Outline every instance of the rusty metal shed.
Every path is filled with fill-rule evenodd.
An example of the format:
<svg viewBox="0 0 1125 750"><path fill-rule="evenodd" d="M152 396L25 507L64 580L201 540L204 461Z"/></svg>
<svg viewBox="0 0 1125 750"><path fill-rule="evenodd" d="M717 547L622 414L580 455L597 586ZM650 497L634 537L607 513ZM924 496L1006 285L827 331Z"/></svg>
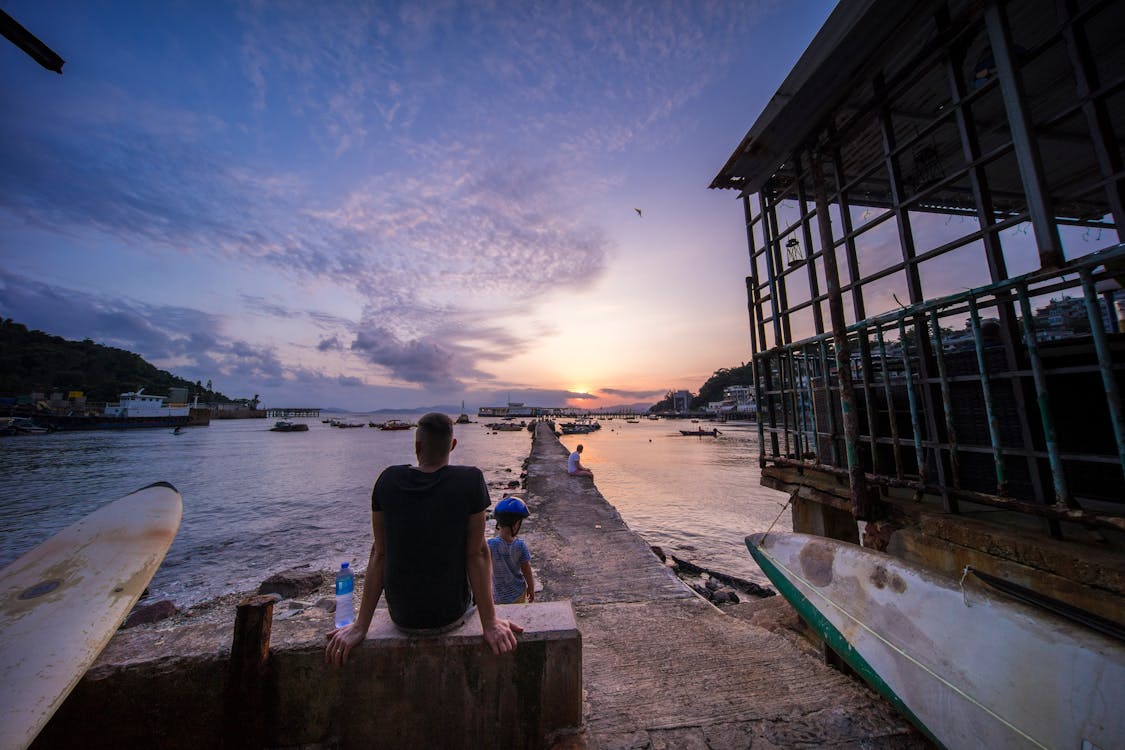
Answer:
<svg viewBox="0 0 1125 750"><path fill-rule="evenodd" d="M1125 3L1102 0L842 0L710 185L738 191L745 218L750 265L746 281L764 483L794 494L795 527L855 539L862 521L871 546L886 548L896 529L943 526L946 541L980 522L988 533L1039 534L1039 551L1060 543L1073 560L1089 552L1112 580L1089 596L1070 585L1037 583L1034 570L1008 576L1124 622L1120 598L1125 588L1125 418L1120 393L1125 380L1125 237L1125 44ZM991 564L996 571L1031 553Z"/></svg>

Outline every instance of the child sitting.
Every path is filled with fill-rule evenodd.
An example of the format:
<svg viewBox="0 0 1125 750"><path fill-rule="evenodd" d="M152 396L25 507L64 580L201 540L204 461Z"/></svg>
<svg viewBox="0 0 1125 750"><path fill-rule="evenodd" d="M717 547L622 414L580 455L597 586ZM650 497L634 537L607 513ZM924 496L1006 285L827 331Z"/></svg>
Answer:
<svg viewBox="0 0 1125 750"><path fill-rule="evenodd" d="M534 602L534 579L530 563L531 555L525 542L516 538L522 525L522 520L530 515L527 507L519 498L507 497L497 503L494 513L497 535L488 540L492 560L493 578L493 600L497 604Z"/></svg>

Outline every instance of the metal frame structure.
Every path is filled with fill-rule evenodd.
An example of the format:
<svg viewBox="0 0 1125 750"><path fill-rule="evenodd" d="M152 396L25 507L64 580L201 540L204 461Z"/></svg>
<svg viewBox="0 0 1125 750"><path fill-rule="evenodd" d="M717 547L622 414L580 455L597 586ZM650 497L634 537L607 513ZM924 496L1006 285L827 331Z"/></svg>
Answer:
<svg viewBox="0 0 1125 750"><path fill-rule="evenodd" d="M1069 524L1125 530L1125 418L1121 400L1125 351L1114 302L1125 275L1125 178L1125 49L1116 40L1125 25L1125 4L1108 0L917 0L843 0L711 186L741 191L751 269L746 281L763 468L792 466L847 478L853 514L862 520L880 517L879 489L897 488L939 498L946 512L961 512L961 503L997 507L1040 518L1049 535L1062 536Z"/></svg>

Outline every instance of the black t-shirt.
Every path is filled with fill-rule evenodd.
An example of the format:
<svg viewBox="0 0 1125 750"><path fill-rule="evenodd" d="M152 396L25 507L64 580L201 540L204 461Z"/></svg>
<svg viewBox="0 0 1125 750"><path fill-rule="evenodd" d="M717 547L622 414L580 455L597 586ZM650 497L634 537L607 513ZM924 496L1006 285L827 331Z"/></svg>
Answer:
<svg viewBox="0 0 1125 750"><path fill-rule="evenodd" d="M482 472L477 467L449 465L429 474L407 465L386 467L377 480L372 491L372 510L383 513L385 537L384 591L392 621L405 628L433 628L450 624L463 614L471 602L471 591L467 575L466 557L469 517L488 508L490 500Z"/></svg>

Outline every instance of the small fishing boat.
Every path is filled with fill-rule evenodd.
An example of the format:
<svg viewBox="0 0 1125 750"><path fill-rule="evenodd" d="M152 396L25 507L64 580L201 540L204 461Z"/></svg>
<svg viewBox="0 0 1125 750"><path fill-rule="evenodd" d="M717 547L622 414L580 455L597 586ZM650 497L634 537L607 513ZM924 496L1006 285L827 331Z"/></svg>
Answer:
<svg viewBox="0 0 1125 750"><path fill-rule="evenodd" d="M15 435L44 434L50 431L48 427L36 424L31 418L21 417L14 417L9 419L6 426L1 434Z"/></svg>
<svg viewBox="0 0 1125 750"><path fill-rule="evenodd" d="M591 420L586 417L575 422L562 424L560 426L562 433L567 435L572 434L588 434L601 429L601 424L595 420Z"/></svg>
<svg viewBox="0 0 1125 750"><path fill-rule="evenodd" d="M487 428L496 432L513 432L520 431L526 428L526 423L498 422L484 425Z"/></svg>
<svg viewBox="0 0 1125 750"><path fill-rule="evenodd" d="M750 535L745 541L757 564L802 617L850 666L938 746L949 748L1125 748L1125 642L1113 636L1113 622L1096 630L1099 618L1087 614L1087 625L994 592L978 582L992 577L967 569L960 582L883 553L822 537L789 532Z"/></svg>
<svg viewBox="0 0 1125 750"><path fill-rule="evenodd" d="M398 419L391 419L374 426L378 427L378 429L386 431L400 431L412 429L415 425Z"/></svg>
<svg viewBox="0 0 1125 750"><path fill-rule="evenodd" d="M680 430L681 435L686 436L703 436L716 437L722 433L718 429L704 430L701 428L694 430Z"/></svg>
<svg viewBox="0 0 1125 750"><path fill-rule="evenodd" d="M297 432L308 431L308 425L303 423L298 423L282 420L276 422L274 427L270 428L270 431L282 432Z"/></svg>

